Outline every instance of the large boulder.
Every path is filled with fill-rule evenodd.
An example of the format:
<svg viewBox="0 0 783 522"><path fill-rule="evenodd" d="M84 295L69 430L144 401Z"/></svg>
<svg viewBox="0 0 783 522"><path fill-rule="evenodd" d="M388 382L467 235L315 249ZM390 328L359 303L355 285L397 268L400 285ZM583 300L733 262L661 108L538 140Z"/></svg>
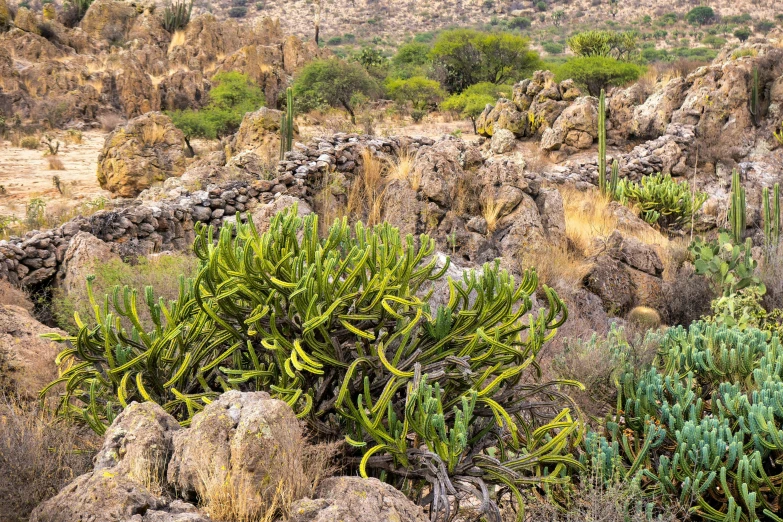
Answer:
<svg viewBox="0 0 783 522"><path fill-rule="evenodd" d="M152 112L133 119L107 136L102 150L99 156L97 176L101 187L120 197L134 197L157 181L161 182L170 177L181 175L185 169L184 136L181 130L175 127L169 117L159 112Z"/></svg>
<svg viewBox="0 0 783 522"><path fill-rule="evenodd" d="M414 161L412 171L421 174L421 180L419 184L419 190L424 197L441 207L449 207L456 198L460 179L465 178L465 170L470 170L481 165L483 161L480 152L474 147L460 140L448 138L439 141L429 147L420 150Z"/></svg>
<svg viewBox="0 0 783 522"><path fill-rule="evenodd" d="M9 290L2 293L8 301L15 304L0 304L0 391L15 393L27 398L37 398L39 390L58 377L54 361L56 356L63 347L52 341L40 337L46 333L58 333L65 336L65 332L43 325L31 315L32 305L16 293Z"/></svg>
<svg viewBox="0 0 783 522"><path fill-rule="evenodd" d="M662 136L671 120L673 113L682 105L690 85L683 77L672 79L653 93L641 104L633 108L633 114L629 126L629 135L646 139L654 139Z"/></svg>
<svg viewBox="0 0 783 522"><path fill-rule="evenodd" d="M112 251L112 246L87 232L80 231L72 238L56 276L56 287L65 295L71 294L82 289L86 283L87 277L93 274L98 263L105 263L115 259L120 260L119 256Z"/></svg>
<svg viewBox="0 0 783 522"><path fill-rule="evenodd" d="M284 112L264 107L254 112L245 114L235 137L234 151L250 151L265 155L276 152L280 142L280 123Z"/></svg>
<svg viewBox="0 0 783 522"><path fill-rule="evenodd" d="M268 203L260 206L253 212L252 217L253 222L258 232L262 233L268 230L272 220L276 214L292 206L297 205L297 212L298 216L303 217L312 213L312 210L306 202L296 197L283 195Z"/></svg>
<svg viewBox="0 0 783 522"><path fill-rule="evenodd" d="M292 452L286 450L293 445L302 444L301 427L292 410L284 401L273 399L265 392L245 393L231 391L222 395L193 417L190 428L174 434L174 452L168 467L168 482L181 494L193 497L204 494L211 487L227 487L241 495L243 504L250 512L269 504L276 488L258 487L264 484L277 484L287 476L302 476L302 459L280 458L280 455L300 454L304 447Z"/></svg>
<svg viewBox="0 0 783 522"><path fill-rule="evenodd" d="M516 143L515 135L509 130L501 128L496 130L492 137L490 148L494 154L504 154L513 150Z"/></svg>
<svg viewBox="0 0 783 522"><path fill-rule="evenodd" d="M562 112L551 127L547 128L543 133L541 143L541 148L548 151L560 150L562 146L573 150L590 148L598 135L598 114L596 100L590 97L584 97L577 100Z"/></svg>
<svg viewBox="0 0 783 522"><path fill-rule="evenodd" d="M518 137L522 137L527 135L528 125L528 119L526 114L519 111L512 101L501 97L494 106L488 105L476 121L476 128L478 134L489 137L493 136L496 131L502 129L506 129Z"/></svg>
<svg viewBox="0 0 783 522"><path fill-rule="evenodd" d="M415 505L399 491L375 478L346 477L327 478L317 488L316 500L303 499L292 505L290 522L408 522L425 522L429 519L420 507Z"/></svg>
<svg viewBox="0 0 783 522"><path fill-rule="evenodd" d="M635 304L635 289L633 281L630 275L619 261L608 255L602 254L594 259L592 268L585 279L587 289L599 297L605 310L611 315L625 315Z"/></svg>
<svg viewBox="0 0 783 522"><path fill-rule="evenodd" d="M113 43L124 41L132 24L134 19L138 14L135 8L128 2L118 2L114 0L95 0L88 8L80 23L80 27L97 47L107 47Z"/></svg>

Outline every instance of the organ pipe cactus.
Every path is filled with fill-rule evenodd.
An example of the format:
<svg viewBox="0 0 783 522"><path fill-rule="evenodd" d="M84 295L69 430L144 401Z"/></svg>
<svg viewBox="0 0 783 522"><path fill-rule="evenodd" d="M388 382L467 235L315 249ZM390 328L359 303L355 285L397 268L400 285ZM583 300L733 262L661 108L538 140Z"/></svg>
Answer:
<svg viewBox="0 0 783 522"><path fill-rule="evenodd" d="M688 329L677 327L666 332L653 367L642 371L630 368L619 378L617 412L604 437L591 433L586 440L591 455L625 477L641 474L641 486L652 498L670 497L694 506L690 510L702 519L712 521L781 522L783 509L783 384L783 347L777 337L755 329L741 330L696 322Z"/></svg>
<svg viewBox="0 0 783 522"><path fill-rule="evenodd" d="M224 226L216 239L213 229L199 224L194 248L203 265L194 281L182 281L179 298L168 304L154 298L151 288L144 293L153 323L144 326L138 316L135 290L117 290L100 305L91 294L96 319L91 326L80 322L76 337L50 337L71 344L57 357L63 375L42 393L50 393L62 382L59 412L85 420L100 433L119 411L132 400L156 401L185 425L209 402L226 389L263 390L288 403L319 439L343 438L348 444L347 462L361 474L379 476L401 488L417 491L428 486L433 513L451 514L450 498L479 497L480 511L487 520L500 522L494 491L518 494L525 484L561 485L581 464L571 455L581 440L582 429L568 410L554 406L568 402L559 386L579 384L567 380L541 384L537 355L567 317L566 307L554 291L544 286L542 291L547 307L534 312L531 297L538 287L536 272L528 269L518 283L496 263L485 265L480 273L466 271L460 279L443 280L448 262L439 267L433 238L405 236L386 223L369 229L358 223L352 232L345 219L336 221L324 238L319 236L318 216L299 217L295 206L274 217L268 231L260 235L251 221ZM435 284L446 285L449 298L433 312L428 304Z"/></svg>
<svg viewBox="0 0 783 522"><path fill-rule="evenodd" d="M192 1L188 4L184 0L171 4L172 3L167 4L164 10L163 25L166 30L171 33L185 28L190 21L193 5Z"/></svg>
<svg viewBox="0 0 783 522"><path fill-rule="evenodd" d="M729 225L732 232L733 239L735 244L741 244L743 239L744 234L746 227L746 203L745 190L741 184L739 172L735 169L732 173L731 196L730 208L728 213Z"/></svg>
<svg viewBox="0 0 783 522"><path fill-rule="evenodd" d="M293 91L290 87L286 89L286 113L281 117L280 130L280 160L285 159L285 153L292 151L293 141L294 124Z"/></svg>
<svg viewBox="0 0 783 522"><path fill-rule="evenodd" d="M780 203L780 193L779 184L775 182L773 190L772 205L770 205L770 199L769 188L765 187L762 192L763 206L763 211L764 233L767 250L770 251L772 247L777 247L780 240L780 228L781 224Z"/></svg>
<svg viewBox="0 0 783 522"><path fill-rule="evenodd" d="M750 105L749 110L752 116L752 121L758 125L760 116L759 79L758 68L754 68L752 72L750 100Z"/></svg>

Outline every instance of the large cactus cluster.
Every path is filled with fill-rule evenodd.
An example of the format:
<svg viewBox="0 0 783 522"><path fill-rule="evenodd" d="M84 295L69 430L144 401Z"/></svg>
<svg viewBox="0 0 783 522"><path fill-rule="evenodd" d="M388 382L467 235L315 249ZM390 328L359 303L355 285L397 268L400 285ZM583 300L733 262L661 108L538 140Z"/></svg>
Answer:
<svg viewBox="0 0 783 522"><path fill-rule="evenodd" d="M318 236L318 216L298 217L296 207L275 216L268 231L260 235L251 222L223 227L216 239L212 229L199 225L194 249L203 265L194 281L182 281L179 299L168 304L156 300L148 288L145 302L152 312L152 325L141 324L135 290L118 290L100 306L94 299L95 323L81 326L70 345L58 358L64 390L60 398L60 412L86 420L99 433L129 401L156 401L187 426L194 414L227 389L264 390L291 405L318 438L346 440L351 451L347 458L361 474L381 477L408 491L430 491L421 501L430 503L436 512L448 514L451 499L475 495L486 520L501 520L494 498L504 492L518 495L522 484L561 484L580 463L571 455L581 440L581 428L568 411L555 406L566 400L559 388L573 382L541 383L536 358L544 342L553 336L568 314L553 290L543 287L547 308L532 312L531 297L538 287L535 271L527 271L519 284L496 264L484 266L480 274L469 270L460 280L443 279L448 262L439 268L433 240L426 236L401 238L398 230L386 224L370 229L358 224L353 231L344 220L335 222L324 238ZM444 305L432 309L428 303L435 284L444 285L448 297Z"/></svg>
<svg viewBox="0 0 783 522"><path fill-rule="evenodd" d="M193 5L192 0L189 4L183 0L173 4L171 3L167 4L164 9L163 24L164 28L171 33L185 28L189 22L191 17Z"/></svg>
<svg viewBox="0 0 783 522"><path fill-rule="evenodd" d="M621 179L616 190L617 198L622 201L631 203L638 207L640 214L647 223L658 224L665 228L681 227L691 221L708 197L705 193L692 191L687 181L674 181L670 175L656 174L643 177L639 184L627 178Z"/></svg>
<svg viewBox="0 0 783 522"><path fill-rule="evenodd" d="M678 499L702 519L713 521L783 521L783 384L783 347L777 337L755 329L744 330L695 322L689 329L673 328L666 333L654 365L648 371L629 369L619 378L617 411L612 421L607 423L607 437L591 434L585 440L594 460L604 463L604 469L617 471L627 478L641 473L641 483L646 492L657 499L668 497Z"/></svg>

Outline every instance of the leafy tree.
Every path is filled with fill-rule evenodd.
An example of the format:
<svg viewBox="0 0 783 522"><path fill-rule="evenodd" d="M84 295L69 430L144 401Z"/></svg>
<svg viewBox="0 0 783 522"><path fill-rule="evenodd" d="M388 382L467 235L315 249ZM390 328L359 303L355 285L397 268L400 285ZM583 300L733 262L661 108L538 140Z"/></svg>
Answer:
<svg viewBox="0 0 783 522"><path fill-rule="evenodd" d="M687 22L693 25L706 25L714 22L716 17L714 10L708 6L698 6L689 11L685 17Z"/></svg>
<svg viewBox="0 0 783 522"><path fill-rule="evenodd" d="M363 47L361 51L354 56L354 60L359 63L375 78L382 81L387 75L389 63L388 59L384 56L380 50L370 47Z"/></svg>
<svg viewBox="0 0 783 522"><path fill-rule="evenodd" d="M751 36L752 32L749 28L745 27L740 27L735 30L733 34L736 37L741 41L739 42L745 42Z"/></svg>
<svg viewBox="0 0 783 522"><path fill-rule="evenodd" d="M256 110L264 104L265 99L262 91L256 84L245 75L235 71L218 73L213 78L214 86L210 91L208 95L210 101L205 108L197 110L192 109L172 111L168 113L176 126L182 130L188 143L191 138L198 137L209 139L216 139L236 132L245 114Z"/></svg>
<svg viewBox="0 0 783 522"><path fill-rule="evenodd" d="M391 61L392 65L391 76L396 78L407 79L416 76L424 76L426 71L431 63L429 55L430 51L430 46L426 44L413 41L401 46Z"/></svg>
<svg viewBox="0 0 783 522"><path fill-rule="evenodd" d="M540 62L537 53L529 50L529 40L509 33L485 33L468 29L456 29L441 33L430 54L441 82L449 93L457 93L474 84L484 82L499 84L518 79L533 71Z"/></svg>
<svg viewBox="0 0 783 522"><path fill-rule="evenodd" d="M565 12L562 10L556 10L558 11L554 11L551 15L552 21L555 27L559 27L561 23L565 16Z"/></svg>
<svg viewBox="0 0 783 522"><path fill-rule="evenodd" d="M766 34L773 29L776 25L775 23L769 20L760 20L754 25L754 29L758 32Z"/></svg>
<svg viewBox="0 0 783 522"><path fill-rule="evenodd" d="M316 60L307 65L300 73L294 83L294 95L300 102L300 109L305 110L311 110L321 103L345 109L351 117L351 122L356 123L353 100L355 95L360 94L372 99L380 97L381 90L375 79L358 62L348 62L335 58L324 60Z"/></svg>
<svg viewBox="0 0 783 522"><path fill-rule="evenodd" d="M628 59L637 51L637 34L631 31L625 32L591 31L587 31L575 35L568 39L567 43L572 52L578 56L596 56L613 57L619 59Z"/></svg>
<svg viewBox="0 0 783 522"><path fill-rule="evenodd" d="M530 18L517 16L511 19L508 23L509 28L516 29L526 29L531 26L531 22Z"/></svg>
<svg viewBox="0 0 783 522"><path fill-rule="evenodd" d="M438 82L421 76L417 76L409 79L393 79L387 82L386 87L387 95L392 99L399 104L403 104L411 102L415 110L423 110L437 104L445 97L445 93Z"/></svg>
<svg viewBox="0 0 783 522"><path fill-rule="evenodd" d="M541 12L543 12L547 10L548 9L548 5L545 1L541 0L536 3L536 9Z"/></svg>
<svg viewBox="0 0 783 522"><path fill-rule="evenodd" d="M501 97L508 97L512 90L511 86L504 86L498 85L488 82L482 82L466 88L462 93L452 95L441 104L441 109L458 113L462 117L470 119L475 133L476 131L476 119L483 111L488 104L493 104Z"/></svg>
<svg viewBox="0 0 783 522"><path fill-rule="evenodd" d="M643 68L635 64L621 61L614 58L602 56L589 56L587 57L577 57L570 60L559 67L557 71L557 76L559 80L570 78L587 87L590 94L598 97L601 89L605 89L610 86L622 85L636 80L643 73Z"/></svg>

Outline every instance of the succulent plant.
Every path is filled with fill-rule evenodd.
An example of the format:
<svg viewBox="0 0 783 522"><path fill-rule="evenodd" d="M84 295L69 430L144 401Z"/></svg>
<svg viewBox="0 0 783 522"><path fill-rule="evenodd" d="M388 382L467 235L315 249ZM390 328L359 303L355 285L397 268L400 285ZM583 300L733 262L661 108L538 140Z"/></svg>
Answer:
<svg viewBox="0 0 783 522"><path fill-rule="evenodd" d="M289 86L286 90L286 113L281 117L280 130L280 160L285 159L285 153L292 151L294 126L293 91Z"/></svg>
<svg viewBox="0 0 783 522"><path fill-rule="evenodd" d="M740 244L734 244L733 239L727 232L721 232L717 240L707 241L698 237L689 248L697 274L706 276L717 294L726 296L734 294L739 291L752 285L758 288L763 295L765 291L763 283L754 273L758 265L757 261L752 258L752 242L750 238Z"/></svg>
<svg viewBox="0 0 783 522"><path fill-rule="evenodd" d="M169 3L164 7L163 25L166 30L171 33L185 28L190 21L193 5L192 0L189 4L183 0L179 1L175 3Z"/></svg>

